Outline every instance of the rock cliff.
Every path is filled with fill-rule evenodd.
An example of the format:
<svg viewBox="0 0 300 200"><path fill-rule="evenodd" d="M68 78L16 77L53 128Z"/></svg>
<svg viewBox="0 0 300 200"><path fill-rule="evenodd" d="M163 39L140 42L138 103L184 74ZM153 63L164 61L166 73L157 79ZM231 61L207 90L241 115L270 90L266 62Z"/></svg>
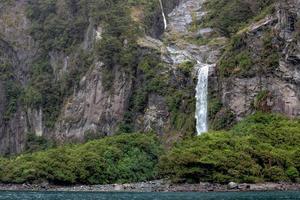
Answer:
<svg viewBox="0 0 300 200"><path fill-rule="evenodd" d="M300 73L299 52L300 48L299 43L299 28L297 24L299 24L299 1L281 1L276 3L274 12L257 22L255 22L238 33L239 40L236 45L240 45L237 51L243 51L247 49L251 62L247 69L243 69L239 66L233 66L233 71L229 74L222 73L222 63L220 64L219 79L220 97L226 108L230 108L239 120L249 114L256 110L269 111L283 113L291 117L296 117L300 115L300 98L299 87Z"/></svg>
<svg viewBox="0 0 300 200"><path fill-rule="evenodd" d="M59 142L80 142L122 132L156 132L168 141L196 133L195 112L196 107L195 94L197 79L197 70L204 64L209 65L208 102L209 128L214 129L222 129L256 111L276 112L297 118L300 114L300 29L299 17L300 0L274 1L272 11L253 19L231 35L224 34L212 23L201 23L205 21L212 21L208 4L214 0L166 0L162 2L168 26L164 31L164 22L159 1L125 3L117 0L115 4L107 4L100 0L97 5L87 0L69 1L37 2L29 0L0 1L0 154L20 153L25 150L30 134ZM260 15L264 11L257 11ZM256 9L255 5L249 5Z"/></svg>

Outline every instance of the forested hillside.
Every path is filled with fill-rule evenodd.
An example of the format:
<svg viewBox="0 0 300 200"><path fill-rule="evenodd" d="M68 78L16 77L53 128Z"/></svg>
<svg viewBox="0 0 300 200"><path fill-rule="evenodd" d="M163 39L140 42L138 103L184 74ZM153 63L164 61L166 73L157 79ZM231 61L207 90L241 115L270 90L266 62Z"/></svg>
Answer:
<svg viewBox="0 0 300 200"><path fill-rule="evenodd" d="M45 181L57 184L96 184L143 181L167 177L174 182L195 182L204 181L225 183L230 181L245 182L285 181L290 182L299 182L299 176L300 56L300 0L84 0L1 0L0 5L0 156L0 182L11 183L41 182Z"/></svg>

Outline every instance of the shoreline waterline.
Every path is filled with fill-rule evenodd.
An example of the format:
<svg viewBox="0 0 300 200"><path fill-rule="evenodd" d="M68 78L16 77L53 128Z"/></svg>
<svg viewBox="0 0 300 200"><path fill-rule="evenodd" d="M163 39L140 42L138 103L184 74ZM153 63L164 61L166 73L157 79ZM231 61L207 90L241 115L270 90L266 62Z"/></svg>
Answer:
<svg viewBox="0 0 300 200"><path fill-rule="evenodd" d="M237 183L235 187L231 188L226 184L209 183L187 184L172 184L168 182L159 180L155 181L143 182L138 183L120 184L96 185L72 185L68 186L45 184L47 183L37 184L0 184L0 192L9 191L23 191L42 192L46 191L53 192L164 192L162 193L171 192L233 192L249 192L284 191L300 191L300 183L268 183L248 184L246 183L238 184Z"/></svg>
<svg viewBox="0 0 300 200"><path fill-rule="evenodd" d="M270 192L247 192L243 193L235 192L225 192L219 193L215 192L207 193L192 192L176 193L157 193L153 192L145 193L134 193L126 192L122 193L118 192L104 192L100 193L96 192L23 192L15 192L10 191L6 192L0 192L0 199L11 200L32 200L36 199L51 200L63 199L82 200L129 200L133 199L146 200L204 200L264 200L275 200L279 199L284 200L299 200L300 196L300 191Z"/></svg>

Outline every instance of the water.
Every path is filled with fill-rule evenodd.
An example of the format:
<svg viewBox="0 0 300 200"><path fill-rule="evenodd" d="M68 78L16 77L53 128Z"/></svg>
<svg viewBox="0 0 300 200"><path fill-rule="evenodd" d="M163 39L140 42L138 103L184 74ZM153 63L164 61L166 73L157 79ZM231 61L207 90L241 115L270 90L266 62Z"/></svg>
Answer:
<svg viewBox="0 0 300 200"><path fill-rule="evenodd" d="M163 3L162 5L162 0L159 0L160 5L162 13L164 24L164 28L166 31L167 27L167 22L166 17L164 12Z"/></svg>
<svg viewBox="0 0 300 200"><path fill-rule="evenodd" d="M208 131L207 115L208 105L207 99L208 87L208 74L210 65L206 64L202 64L198 63L199 68L198 71L198 80L196 88L196 122L197 134L199 135L203 133Z"/></svg>
<svg viewBox="0 0 300 200"><path fill-rule="evenodd" d="M45 200L102 200L300 200L300 192L258 192L236 193L111 193L73 192L0 192L0 200L36 200L40 199Z"/></svg>

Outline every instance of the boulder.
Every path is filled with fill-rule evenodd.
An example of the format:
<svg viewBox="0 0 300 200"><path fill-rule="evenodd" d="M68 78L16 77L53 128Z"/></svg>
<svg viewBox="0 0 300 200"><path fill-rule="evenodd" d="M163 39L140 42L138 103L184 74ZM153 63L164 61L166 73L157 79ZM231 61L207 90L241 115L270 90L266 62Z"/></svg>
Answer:
<svg viewBox="0 0 300 200"><path fill-rule="evenodd" d="M234 189L238 189L238 184L234 182L230 182L227 187L229 188L227 189L233 190Z"/></svg>

